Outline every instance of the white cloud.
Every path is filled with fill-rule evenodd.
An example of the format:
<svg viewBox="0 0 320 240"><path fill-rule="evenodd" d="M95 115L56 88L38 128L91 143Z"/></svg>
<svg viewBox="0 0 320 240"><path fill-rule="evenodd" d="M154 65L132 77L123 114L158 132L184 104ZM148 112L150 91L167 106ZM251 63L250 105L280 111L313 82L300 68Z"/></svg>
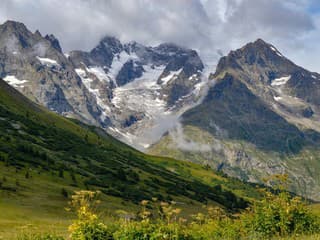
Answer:
<svg viewBox="0 0 320 240"><path fill-rule="evenodd" d="M320 36L318 29L320 23L316 15L308 13L308 8L313 1L303 0L192 0L72 0L65 1L54 0L2 0L0 10L0 21L11 19L23 22L32 30L39 29L43 34L52 33L57 36L65 50L79 49L88 50L95 46L104 35L113 35L118 37L123 41L135 40L145 44L152 45L162 42L173 42L200 50L203 57L207 60L213 59L214 63L219 56L218 51L226 54L232 49L240 47L244 44L257 38L262 38L277 46L282 52L298 63L312 70L320 70L316 64L320 51L320 47L315 46Z"/></svg>

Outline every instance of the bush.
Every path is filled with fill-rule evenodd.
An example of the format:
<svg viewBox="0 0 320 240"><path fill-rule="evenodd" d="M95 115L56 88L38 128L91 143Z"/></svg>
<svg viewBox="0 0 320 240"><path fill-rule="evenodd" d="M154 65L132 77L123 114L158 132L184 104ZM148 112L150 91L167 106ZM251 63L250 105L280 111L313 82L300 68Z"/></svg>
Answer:
<svg viewBox="0 0 320 240"><path fill-rule="evenodd" d="M69 228L69 230L71 233L71 240L105 240L112 239L112 236L108 229L106 225L100 222L96 213L96 208L99 203L98 196L101 192L83 191L78 191L72 196L72 200L70 204L73 209L77 212L78 217Z"/></svg>
<svg viewBox="0 0 320 240"><path fill-rule="evenodd" d="M71 234L71 239L74 240L109 240L113 239L112 234L108 230L107 226L105 224L97 222L98 221L82 221L76 223L70 228Z"/></svg>
<svg viewBox="0 0 320 240"><path fill-rule="evenodd" d="M303 234L319 232L319 226L316 217L310 213L308 209L300 197L291 197L289 193L285 189L285 185L288 177L281 175L274 175L271 180L274 182L278 182L276 187L273 188L278 194L274 194L267 190L263 190L265 197L260 201L256 202L247 214L243 214L241 218L243 223L245 224L245 228L252 232L265 237L278 236L287 236L293 234Z"/></svg>
<svg viewBox="0 0 320 240"><path fill-rule="evenodd" d="M154 223L146 221L140 222L131 222L123 223L119 228L113 235L114 239L118 240L150 240L148 239L157 240L189 240L196 239L191 236L191 234L186 230L185 226L178 223L172 223L168 224L162 221Z"/></svg>

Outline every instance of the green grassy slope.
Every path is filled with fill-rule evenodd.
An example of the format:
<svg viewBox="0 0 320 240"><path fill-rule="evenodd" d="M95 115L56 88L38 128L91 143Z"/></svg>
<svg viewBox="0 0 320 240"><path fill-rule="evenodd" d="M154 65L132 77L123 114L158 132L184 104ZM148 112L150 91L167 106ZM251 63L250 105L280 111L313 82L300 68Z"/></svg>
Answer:
<svg viewBox="0 0 320 240"><path fill-rule="evenodd" d="M266 152L262 151L253 145L243 141L235 140L221 139L212 135L208 132L194 126L186 125L183 130L185 141L196 142L197 144L206 146L209 145L213 147L209 152L205 151L189 151L180 147L171 134L165 136L156 144L149 149L149 154L171 157L178 159L182 159L200 164L204 163L209 165L214 169L222 168L224 172L230 176L238 177L247 181L258 181L272 174L268 169L268 164L273 164L275 170L284 169L285 172L290 173L289 189L299 195L312 199L318 200L319 196L318 192L320 180L319 174L320 164L319 151L311 147L304 147L298 154L292 155L286 155L273 152Z"/></svg>
<svg viewBox="0 0 320 240"><path fill-rule="evenodd" d="M106 216L110 216L118 209L125 209L133 212L137 212L137 205L141 200L156 197L161 200L175 200L189 213L193 211L198 211L202 204L217 204L231 210L247 207L247 201L242 198L248 196L254 197L257 193L253 187L233 179L229 179L199 165L177 161L172 159L149 156L139 152L114 139L97 128L84 125L78 122L61 117L31 102L0 79L0 236L9 238L10 234L19 231L21 227L31 223L41 229L47 230L52 228L58 231L67 225L71 216L65 213L64 208L67 204L67 195L78 189L96 189L101 190Z"/></svg>

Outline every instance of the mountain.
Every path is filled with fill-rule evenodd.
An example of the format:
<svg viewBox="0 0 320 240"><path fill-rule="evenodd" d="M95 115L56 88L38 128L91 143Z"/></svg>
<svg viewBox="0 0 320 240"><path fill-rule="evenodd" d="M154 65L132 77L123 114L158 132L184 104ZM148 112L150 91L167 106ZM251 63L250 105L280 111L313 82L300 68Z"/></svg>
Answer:
<svg viewBox="0 0 320 240"><path fill-rule="evenodd" d="M111 123L109 126L110 133L138 148L142 148L150 142L150 132L159 125L159 119L165 119L179 115L182 110L195 102L200 95L200 91L203 86L205 80L202 73L204 66L196 51L180 47L174 44L167 43L154 47L147 47L135 42L124 44L113 37L104 37L97 46L89 52L73 51L69 53L69 59L73 64L76 71L89 91L95 95L98 104L106 115L110 118ZM158 133L155 137L160 137L162 133Z"/></svg>
<svg viewBox="0 0 320 240"><path fill-rule="evenodd" d="M47 35L43 37L39 31L31 33L22 22L6 21L0 28L0 76L6 81L31 99L55 112L69 117L76 118L84 122L105 128L110 133L122 140L142 150L150 140L150 135L154 135L156 141L167 128L158 133L160 126L158 119L177 118L184 110L196 102L206 81L202 73L204 66L196 51L180 47L174 44L165 43L155 47L147 47L136 42L132 42L124 44L114 37L105 37L90 52L74 51L64 54L57 38L53 35ZM155 134L148 134L154 130Z"/></svg>
<svg viewBox="0 0 320 240"><path fill-rule="evenodd" d="M279 173L288 173L291 179L291 187L293 191L311 198L320 199L319 191L320 185L318 174L320 170L319 149L320 130L319 125L320 75L306 70L296 65L285 57L272 45L258 38L258 40L230 53L219 61L216 72L209 77L216 83L211 86L202 103L187 111L182 115L181 126L165 136L151 148L150 153L175 157L208 164L231 175L248 181L259 182L268 175Z"/></svg>
<svg viewBox="0 0 320 240"><path fill-rule="evenodd" d="M140 201L156 197L160 200L168 201L175 200L183 208L187 209L191 206L196 212L204 203L218 205L232 211L246 207L249 199L259 195L254 187L235 179L225 177L209 168L204 168L200 165L178 161L173 159L149 156L137 151L115 139L99 128L86 125L76 120L71 120L55 114L32 102L16 90L0 79L0 187L1 201L0 210L6 217L0 221L1 226L14 223L11 228L13 232L18 231L19 226L29 224L34 221L41 225L68 224L64 209L67 201L66 196L76 190L83 189L101 190L107 209L135 211Z"/></svg>
<svg viewBox="0 0 320 240"><path fill-rule="evenodd" d="M58 40L52 35L43 37L38 30L34 34L26 28L24 24L12 21L8 21L0 26L0 77L16 88L28 97L54 111L66 116L77 117L81 120L91 124L95 124L101 112L94 99L81 81L80 78L74 70L72 65L63 54Z"/></svg>

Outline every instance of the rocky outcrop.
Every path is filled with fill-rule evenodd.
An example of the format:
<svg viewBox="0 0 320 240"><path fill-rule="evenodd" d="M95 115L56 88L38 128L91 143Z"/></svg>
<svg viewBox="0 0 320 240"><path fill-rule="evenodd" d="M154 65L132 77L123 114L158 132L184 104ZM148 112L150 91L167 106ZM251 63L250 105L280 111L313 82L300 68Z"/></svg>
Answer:
<svg viewBox="0 0 320 240"><path fill-rule="evenodd" d="M12 21L8 21L0 26L0 76L6 81L15 87L30 98L54 111L67 116L75 117L92 124L101 123L100 119L101 111L95 100L84 86L72 65L62 53L60 45L57 39L52 35L44 37L37 31L33 33L28 30L24 24ZM91 107L87 108L88 102Z"/></svg>

